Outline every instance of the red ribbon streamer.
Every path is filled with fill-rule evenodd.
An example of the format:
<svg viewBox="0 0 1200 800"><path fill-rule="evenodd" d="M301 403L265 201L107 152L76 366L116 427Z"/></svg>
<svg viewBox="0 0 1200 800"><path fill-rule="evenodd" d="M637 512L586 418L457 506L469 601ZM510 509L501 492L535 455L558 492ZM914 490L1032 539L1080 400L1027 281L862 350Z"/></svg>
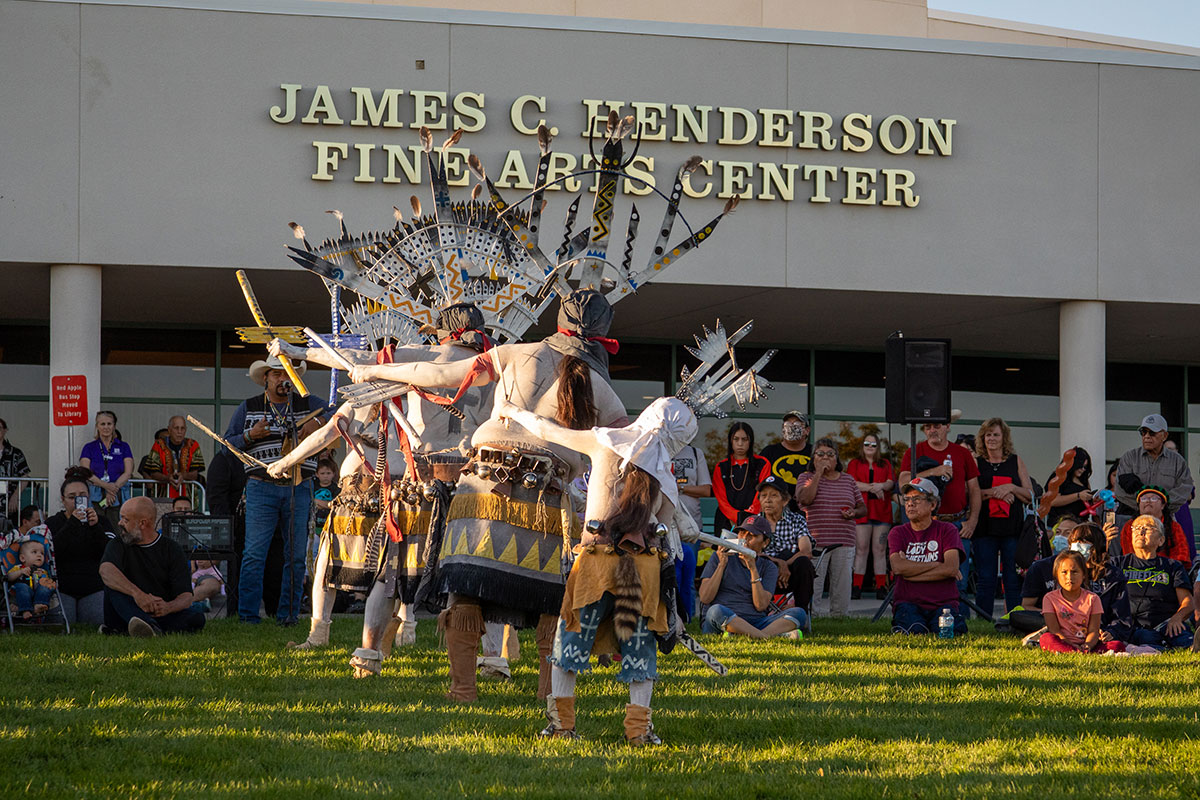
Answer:
<svg viewBox="0 0 1200 800"><path fill-rule="evenodd" d="M579 338L583 338L588 341L599 342L610 355L617 355L619 348L619 341L615 339L597 336L583 337L579 334L559 326L556 332L572 337Z"/></svg>

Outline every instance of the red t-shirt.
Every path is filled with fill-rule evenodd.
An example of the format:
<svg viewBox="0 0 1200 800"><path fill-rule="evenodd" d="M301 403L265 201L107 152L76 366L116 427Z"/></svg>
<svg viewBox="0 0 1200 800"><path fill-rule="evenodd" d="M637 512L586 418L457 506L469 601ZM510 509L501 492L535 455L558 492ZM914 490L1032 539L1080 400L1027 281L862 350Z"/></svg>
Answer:
<svg viewBox="0 0 1200 800"><path fill-rule="evenodd" d="M921 531L914 531L909 523L894 527L888 534L888 554L901 553L910 561L928 563L945 561L945 552L958 549L960 569L965 557L960 536L953 524L933 520L929 528ZM896 603L911 602L924 609L952 606L960 601L956 582L952 577L933 581L911 581L897 576L893 598Z"/></svg>
<svg viewBox="0 0 1200 800"><path fill-rule="evenodd" d="M966 482L971 479L977 479L979 475L978 468L975 458L965 447L950 442L946 449L940 451L933 449L926 441L917 443L917 459L926 456L935 460L938 464L942 464L948 454L952 461L953 475L942 494L940 504L935 513L939 515L956 514L967 508L967 497ZM902 458L901 472L911 471L911 449Z"/></svg>
<svg viewBox="0 0 1200 800"><path fill-rule="evenodd" d="M856 481L862 483L884 483L895 478L890 462L883 460L872 465L858 457L849 462L846 471ZM871 522L892 522L892 491L886 491L882 500L872 494L862 492L862 496L867 508L866 516L856 519L857 523L864 524Z"/></svg>

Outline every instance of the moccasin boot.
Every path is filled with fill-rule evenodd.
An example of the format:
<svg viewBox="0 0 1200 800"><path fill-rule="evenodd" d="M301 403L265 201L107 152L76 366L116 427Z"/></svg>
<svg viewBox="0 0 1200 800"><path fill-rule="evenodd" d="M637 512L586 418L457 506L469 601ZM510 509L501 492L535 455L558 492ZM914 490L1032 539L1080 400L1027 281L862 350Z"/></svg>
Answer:
<svg viewBox="0 0 1200 800"><path fill-rule="evenodd" d="M385 658L390 657L394 644L397 639L397 632L401 626L402 622L399 618L391 617L379 641L379 649Z"/></svg>
<svg viewBox="0 0 1200 800"><path fill-rule="evenodd" d="M548 696L546 700L546 716L549 724L537 735L543 738L564 738L575 739L580 738L575 729L575 697L558 697Z"/></svg>
<svg viewBox="0 0 1200 800"><path fill-rule="evenodd" d="M484 628L481 607L474 604L459 603L446 610L439 618L439 623L443 626L450 669L451 687L446 697L457 702L465 703L474 702L477 698L476 673L476 658Z"/></svg>
<svg viewBox="0 0 1200 800"><path fill-rule="evenodd" d="M309 650L328 646L331 622L314 619L311 623L310 633L305 641L298 643L292 642L288 642L287 646L289 649L302 650Z"/></svg>
<svg viewBox="0 0 1200 800"><path fill-rule="evenodd" d="M349 662L353 672L353 677L360 678L376 677L380 674L383 655L377 650L361 647L356 649Z"/></svg>
<svg viewBox="0 0 1200 800"><path fill-rule="evenodd" d="M626 742L633 746L654 745L660 745L663 741L655 734L651 719L651 709L647 706L632 704L627 704L624 725Z"/></svg>
<svg viewBox="0 0 1200 800"><path fill-rule="evenodd" d="M557 628L558 616L544 614L540 617L535 633L535 638L539 662L539 675L537 695L538 701L543 700L549 696L551 691L551 665L548 658L552 650Z"/></svg>

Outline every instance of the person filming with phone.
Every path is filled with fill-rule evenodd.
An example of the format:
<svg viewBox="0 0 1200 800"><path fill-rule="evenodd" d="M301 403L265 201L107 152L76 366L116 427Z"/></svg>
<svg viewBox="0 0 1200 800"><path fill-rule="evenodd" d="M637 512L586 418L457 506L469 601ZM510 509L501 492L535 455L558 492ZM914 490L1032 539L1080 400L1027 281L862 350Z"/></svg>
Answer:
<svg viewBox="0 0 1200 800"><path fill-rule="evenodd" d="M99 575L99 568L105 548L115 535L106 517L97 513L89 498L89 484L90 470L80 467L73 467L67 470L60 491L63 510L45 520L53 543L58 582L64 616L70 624L81 623L100 626L103 622L103 584Z"/></svg>

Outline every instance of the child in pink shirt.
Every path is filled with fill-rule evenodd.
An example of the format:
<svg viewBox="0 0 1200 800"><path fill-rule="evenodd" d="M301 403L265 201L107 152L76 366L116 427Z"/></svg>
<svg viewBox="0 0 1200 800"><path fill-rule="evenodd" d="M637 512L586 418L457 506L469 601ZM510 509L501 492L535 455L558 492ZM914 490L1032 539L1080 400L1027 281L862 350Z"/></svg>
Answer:
<svg viewBox="0 0 1200 800"><path fill-rule="evenodd" d="M1068 549L1057 556L1052 567L1058 588L1045 595L1042 605L1047 632L1041 636L1039 643L1043 650L1066 653L1075 652L1092 653L1109 650L1119 653L1125 649L1124 644L1118 641L1100 642L1099 637L1102 606L1099 596L1086 588L1087 563L1080 553Z"/></svg>

